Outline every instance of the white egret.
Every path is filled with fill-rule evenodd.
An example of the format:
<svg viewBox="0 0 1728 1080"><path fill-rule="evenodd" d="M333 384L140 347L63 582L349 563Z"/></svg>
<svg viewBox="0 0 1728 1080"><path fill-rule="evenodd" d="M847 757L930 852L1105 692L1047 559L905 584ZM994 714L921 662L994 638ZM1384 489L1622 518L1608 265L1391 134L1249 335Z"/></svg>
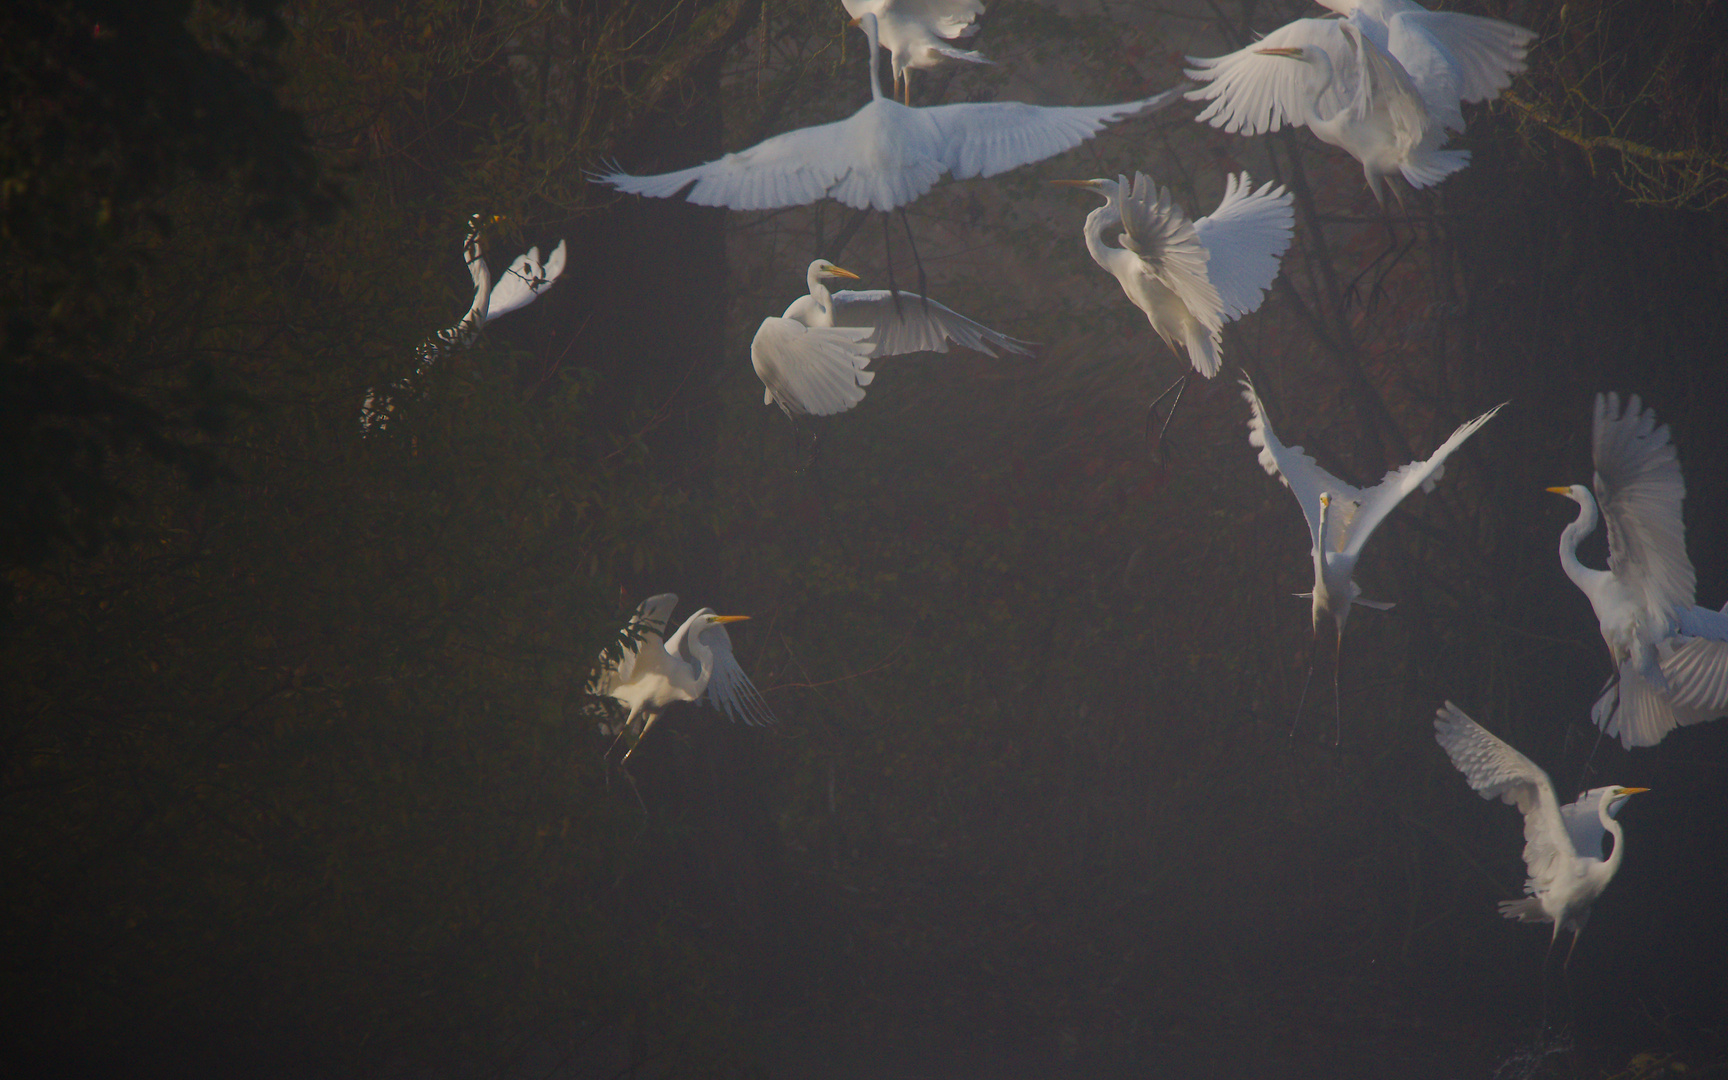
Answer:
<svg viewBox="0 0 1728 1080"><path fill-rule="evenodd" d="M566 244L562 239L543 263L537 245L515 259L495 283L484 253L482 235L484 228L504 220L499 217L484 218L477 213L470 220L470 230L462 250L476 290L470 309L454 327L439 331L419 349L417 364L412 374L394 383L390 394L381 397L377 391L369 391L362 404L361 423L364 432L384 425L395 406L391 397L401 395L449 350L471 346L484 325L530 304L557 280L566 265Z"/></svg>
<svg viewBox="0 0 1728 1080"><path fill-rule="evenodd" d="M890 89L898 93L904 79L904 103L910 105L910 70L935 68L946 59L980 63L994 63L981 53L956 47L952 40L973 36L978 30L975 20L983 10L982 0L842 0L845 9L856 21L868 12L877 16L880 46L890 52L893 84Z"/></svg>
<svg viewBox="0 0 1728 1080"><path fill-rule="evenodd" d="M731 719L754 726L774 724L774 717L734 657L725 624L749 619L747 615L719 616L706 606L689 617L668 642L662 638L678 599L675 593L654 595L641 603L631 623L639 638L616 663L602 653L593 691L623 703L630 711L618 729L619 736L641 724L636 747L668 705L676 701L705 701ZM627 762L635 747L623 759Z"/></svg>
<svg viewBox="0 0 1728 1080"><path fill-rule="evenodd" d="M1568 965L1593 904L1619 870L1624 851L1622 830L1615 817L1626 798L1649 789L1612 785L1586 791L1572 804L1560 807L1550 777L1522 754L1481 727L1449 701L1436 712L1436 738L1471 787L1485 799L1500 798L1524 814L1526 844L1523 855L1528 872L1524 899L1499 902L1501 915L1524 922L1552 922L1551 950L1562 928L1574 932L1564 965ZM1613 836L1612 851L1604 857L1604 838Z"/></svg>
<svg viewBox="0 0 1728 1080"><path fill-rule="evenodd" d="M1165 106L1179 97L1184 86L1134 102L1103 106L1044 107L1014 102L964 103L914 108L882 96L876 59L878 44L877 15L867 11L858 20L869 40L871 101L845 120L785 132L749 148L691 168L646 177L613 172L594 178L627 193L669 198L689 187L688 202L754 210L806 204L830 197L856 209L894 210L922 197L945 173L959 179L991 176L1053 156L1083 143L1110 122Z"/></svg>
<svg viewBox="0 0 1728 1080"><path fill-rule="evenodd" d="M1293 222L1290 192L1269 182L1255 191L1248 173L1227 176L1225 194L1212 214L1191 222L1172 201L1168 188L1158 188L1145 173L1137 173L1132 184L1125 178L1055 181L1094 191L1106 202L1089 213L1083 227L1083 238L1094 261L1117 279L1128 299L1146 315L1153 329L1171 350L1185 353L1194 370L1209 379L1220 371L1222 324L1258 309L1277 274L1280 260L1291 242ZM1159 444L1180 400L1186 372L1152 402L1152 411L1174 390L1176 398L1159 432ZM1106 230L1121 227L1119 248L1105 242Z"/></svg>
<svg viewBox="0 0 1728 1080"><path fill-rule="evenodd" d="M863 370L872 359L920 351L947 352L950 341L995 358L998 350L1029 355L1032 344L995 331L937 302L911 293L902 293L898 305L891 291L881 290L830 292L822 280L837 277L856 279L856 275L820 258L809 265L807 275L808 294L795 299L782 316L764 319L751 345L752 365L765 386L764 404L777 404L789 417L830 415L849 410L861 401L876 372Z"/></svg>
<svg viewBox="0 0 1728 1080"><path fill-rule="evenodd" d="M1247 48L1216 59L1189 58L1196 66L1185 73L1208 84L1187 94L1193 100L1212 100L1197 118L1224 129L1250 135L1279 129L1285 121L1308 126L1320 140L1349 152L1362 166L1365 178L1378 203L1384 205L1385 177L1400 175L1415 188L1430 187L1469 163L1468 151L1440 149L1449 129L1462 130L1458 70L1447 62L1430 64L1420 87L1399 57L1358 25L1359 20L1297 19ZM1404 38L1393 36L1395 49Z"/></svg>
<svg viewBox="0 0 1728 1080"><path fill-rule="evenodd" d="M1385 610L1393 604L1364 600L1352 576L1364 547L1374 530L1404 498L1419 488L1429 492L1444 473L1444 461L1504 406L1504 402L1459 427L1428 459L1390 470L1375 487L1361 490L1329 474L1298 446L1284 446L1274 433L1264 406L1250 380L1243 378L1243 396L1251 408L1249 443L1259 449L1258 460L1267 473L1280 479L1296 498L1309 525L1314 577L1313 592L1301 595L1311 598L1312 629L1317 642L1322 618L1331 618L1336 628L1334 686L1341 738L1341 706L1338 687L1342 635L1353 605ZM1298 722L1309 683L1306 679L1296 715ZM1312 679L1312 659L1307 676Z"/></svg>
<svg viewBox="0 0 1728 1080"><path fill-rule="evenodd" d="M1728 614L1695 606L1695 571L1686 552L1681 507L1686 490L1669 432L1634 394L1622 409L1618 395L1610 393L1596 398L1593 425L1594 495L1582 485L1546 489L1578 502L1580 514L1561 534L1559 556L1564 572L1590 600L1616 672L1592 710L1593 721L1608 735L1617 735L1625 748L1656 745L1675 727L1695 724L1728 714ZM1577 558L1578 543L1596 528L1599 510L1607 525L1609 551L1607 571L1584 567Z"/></svg>

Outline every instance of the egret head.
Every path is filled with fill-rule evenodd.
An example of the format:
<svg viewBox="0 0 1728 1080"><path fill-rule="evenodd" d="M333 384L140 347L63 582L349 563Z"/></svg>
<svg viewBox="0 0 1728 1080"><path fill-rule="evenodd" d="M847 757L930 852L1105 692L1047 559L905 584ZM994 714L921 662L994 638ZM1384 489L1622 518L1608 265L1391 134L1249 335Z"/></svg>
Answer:
<svg viewBox="0 0 1728 1080"><path fill-rule="evenodd" d="M1624 787L1616 786L1608 789L1605 794L1607 813L1611 816L1615 816L1624 800L1632 795L1646 792L1651 789L1639 787Z"/></svg>
<svg viewBox="0 0 1728 1080"><path fill-rule="evenodd" d="M818 278L843 278L855 280L860 280L859 275L824 260L816 260L811 269Z"/></svg>
<svg viewBox="0 0 1728 1080"><path fill-rule="evenodd" d="M1583 505L1590 496L1589 490L1581 485L1575 485L1549 487L1545 489L1547 492L1563 496Z"/></svg>
<svg viewBox="0 0 1728 1080"><path fill-rule="evenodd" d="M751 617L747 615L718 615L708 612L705 618L705 625L721 625L747 620Z"/></svg>
<svg viewBox="0 0 1728 1080"><path fill-rule="evenodd" d="M1116 201L1121 188L1127 185L1125 178L1120 177L1116 180L1098 178L1083 180L1060 179L1049 181L1053 184L1075 187L1093 191L1103 197L1107 203Z"/></svg>

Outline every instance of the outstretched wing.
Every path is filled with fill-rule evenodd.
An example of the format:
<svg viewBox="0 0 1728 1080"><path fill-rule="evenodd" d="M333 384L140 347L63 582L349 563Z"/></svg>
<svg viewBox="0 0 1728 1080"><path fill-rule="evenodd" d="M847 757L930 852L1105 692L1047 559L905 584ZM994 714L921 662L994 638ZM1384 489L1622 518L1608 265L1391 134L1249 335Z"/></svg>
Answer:
<svg viewBox="0 0 1728 1080"><path fill-rule="evenodd" d="M1403 12L1390 20L1389 29L1395 40L1399 33L1426 39L1432 48L1450 58L1456 69L1456 92L1464 102L1490 101L1509 85L1513 76L1525 70L1528 48L1536 36L1531 30L1503 21L1457 13L1416 10ZM1399 48L1391 47L1393 54L1399 56Z"/></svg>
<svg viewBox="0 0 1728 1080"><path fill-rule="evenodd" d="M1623 413L1618 395L1611 393L1596 398L1593 428L1594 490L1608 532L1609 564L1619 581L1642 599L1646 613L1645 625L1654 637L1667 636L1682 611L1692 607L1695 594L1695 572L1686 552L1681 509L1686 490L1667 426L1657 426L1653 410L1644 410L1636 394L1628 400Z"/></svg>
<svg viewBox="0 0 1728 1080"><path fill-rule="evenodd" d="M500 277L492 291L486 317L489 322L529 304L558 279L566 263L566 244L562 239L544 263L540 262L538 246L519 257Z"/></svg>
<svg viewBox="0 0 1728 1080"><path fill-rule="evenodd" d="M678 599L677 594L665 593L648 597L639 604L626 630L636 636L626 640L623 646L621 659L614 665L605 651L600 656L594 687L597 694L608 695L616 688L630 682L634 676L639 642L662 641Z"/></svg>
<svg viewBox="0 0 1728 1080"><path fill-rule="evenodd" d="M1504 402L1459 427L1426 461L1411 463L1388 473L1379 484L1363 493L1362 503L1342 540L1344 552L1359 554L1375 528L1406 496L1420 487L1428 491L1443 472L1444 463L1451 453L1505 406Z"/></svg>
<svg viewBox="0 0 1728 1080"><path fill-rule="evenodd" d="M939 137L934 150L955 178L987 177L1053 156L1089 140L1111 122L1163 108L1181 97L1185 84L1149 98L1116 105L1061 107L1044 107L1015 102L961 103L912 110L933 124Z"/></svg>
<svg viewBox="0 0 1728 1080"><path fill-rule="evenodd" d="M1195 319L1215 336L1221 331L1223 303L1208 274L1208 250L1202 243L1194 225L1173 201L1168 188L1156 185L1145 173L1137 172L1130 188L1121 192L1120 207L1123 246L1137 254L1153 277L1174 292Z"/></svg>
<svg viewBox="0 0 1728 1080"><path fill-rule="evenodd" d="M1233 319L1258 309L1278 272L1280 260L1291 243L1293 226L1292 194L1283 187L1269 182L1256 191L1247 172L1228 176L1226 191L1216 211L1194 222L1194 231L1208 253L1207 274L1220 299L1224 318Z"/></svg>
<svg viewBox="0 0 1728 1080"><path fill-rule="evenodd" d="M773 714L735 659L729 636L723 625L714 625L703 632L703 641L711 648L713 668L705 693L705 700L731 719L755 726L773 725L775 721Z"/></svg>
<svg viewBox="0 0 1728 1080"><path fill-rule="evenodd" d="M1435 723L1436 738L1473 789L1486 799L1498 798L1519 808L1525 818L1525 860L1529 875L1526 892L1543 893L1554 881L1560 861L1576 853L1562 818L1549 776L1522 754L1481 727L1448 700L1437 712Z"/></svg>
<svg viewBox="0 0 1728 1080"><path fill-rule="evenodd" d="M898 308L892 293L886 290L843 290L830 294L835 326L867 328L871 333L865 340L874 347L873 357L890 356L922 351L947 352L950 341L994 358L998 350L1029 355L1033 344L993 330L937 302L908 292L899 293Z"/></svg>
<svg viewBox="0 0 1728 1080"><path fill-rule="evenodd" d="M855 327L808 327L795 319L771 317L764 319L751 344L751 364L766 388L764 403L776 403L789 415L830 415L849 410L860 402L875 373L865 370L875 348L869 342L870 331Z"/></svg>
<svg viewBox="0 0 1728 1080"><path fill-rule="evenodd" d="M1185 70L1186 77L1207 84L1186 94L1189 100L1211 102L1196 118L1228 132L1250 136L1278 130L1287 123L1295 127L1305 124L1316 95L1325 84L1325 74L1316 64L1278 55L1266 55L1258 51L1269 48L1319 49L1326 52L1338 77L1326 91L1326 99L1319 103L1319 112L1329 115L1342 105L1348 82L1354 81L1355 60L1353 50L1344 38L1336 18L1296 19L1245 48L1218 58L1186 58L1193 67Z"/></svg>
<svg viewBox="0 0 1728 1080"><path fill-rule="evenodd" d="M1346 502L1360 502L1362 493L1340 480L1321 467L1298 446L1286 446L1279 441L1272 428L1264 406L1250 380L1243 377L1243 396L1252 409L1248 423L1250 444L1259 449L1258 461L1268 474L1280 478L1297 499L1307 521L1314 551L1325 550L1319 532L1319 496L1324 492Z"/></svg>

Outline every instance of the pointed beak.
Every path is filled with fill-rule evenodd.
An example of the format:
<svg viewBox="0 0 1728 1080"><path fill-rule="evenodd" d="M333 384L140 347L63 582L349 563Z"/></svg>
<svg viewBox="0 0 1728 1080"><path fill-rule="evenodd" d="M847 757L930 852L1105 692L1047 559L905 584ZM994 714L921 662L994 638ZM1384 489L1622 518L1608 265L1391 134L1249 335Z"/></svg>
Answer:
<svg viewBox="0 0 1728 1080"><path fill-rule="evenodd" d="M749 615L729 615L727 616L713 616L713 622L720 624L733 623L750 619Z"/></svg>
<svg viewBox="0 0 1728 1080"><path fill-rule="evenodd" d="M856 27L861 25L861 17L857 17L848 20L845 25L849 27Z"/></svg>
<svg viewBox="0 0 1728 1080"><path fill-rule="evenodd" d="M1277 56L1298 59L1304 59L1303 49L1290 47L1269 47L1271 48L1258 49L1254 52L1264 55Z"/></svg>
<svg viewBox="0 0 1728 1080"><path fill-rule="evenodd" d="M827 264L826 273L830 275L856 280L861 280L858 275L848 270L839 267L832 264Z"/></svg>
<svg viewBox="0 0 1728 1080"><path fill-rule="evenodd" d="M1554 487L1545 488L1546 492L1564 496L1570 497L1570 491L1569 487L1558 486Z"/></svg>
<svg viewBox="0 0 1728 1080"><path fill-rule="evenodd" d="M1622 797L1647 792L1651 789L1640 787L1633 787L1631 788L1620 788L1620 794Z"/></svg>
<svg viewBox="0 0 1728 1080"><path fill-rule="evenodd" d="M1049 180L1050 184L1077 187L1095 191L1101 187L1101 181L1096 179L1081 180L1064 179Z"/></svg>

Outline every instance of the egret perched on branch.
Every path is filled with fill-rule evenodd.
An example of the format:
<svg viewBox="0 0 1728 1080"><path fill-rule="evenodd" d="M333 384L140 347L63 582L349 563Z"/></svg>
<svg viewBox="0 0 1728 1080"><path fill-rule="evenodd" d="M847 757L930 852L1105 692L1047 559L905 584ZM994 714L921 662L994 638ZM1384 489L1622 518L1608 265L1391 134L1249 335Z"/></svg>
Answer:
<svg viewBox="0 0 1728 1080"><path fill-rule="evenodd" d="M1246 172L1227 177L1225 194L1213 214L1191 222L1172 201L1168 188L1158 188L1145 173L1137 173L1131 186L1125 178L1055 181L1095 191L1106 203L1090 212L1083 227L1084 242L1096 264L1116 277L1129 300L1145 313L1153 329L1172 350L1185 351L1193 369L1210 379L1220 370L1222 325L1257 309L1278 273L1279 261L1291 242L1293 222L1290 192L1269 182L1256 191ZM1177 396L1159 432L1159 442L1180 400L1186 372L1153 402L1153 409L1174 390ZM1121 247L1112 247L1104 240L1105 231L1119 226Z"/></svg>
<svg viewBox="0 0 1728 1080"><path fill-rule="evenodd" d="M1196 118L1228 131L1251 135L1278 130L1285 122L1308 126L1320 140L1345 150L1358 160L1374 198L1384 206L1384 178L1400 174L1415 188L1429 187L1468 164L1468 151L1440 150L1449 130L1463 131L1461 101L1489 100L1508 84L1512 73L1522 70L1531 32L1493 20L1428 12L1403 0L1369 0L1363 5L1341 1L1327 6L1350 13L1347 18L1300 19L1285 25L1245 49L1217 58L1188 58L1196 66L1185 73L1206 85L1188 93L1190 99L1211 102Z"/></svg>
<svg viewBox="0 0 1728 1080"><path fill-rule="evenodd" d="M1626 798L1649 789L1611 785L1586 791L1572 804L1560 807L1550 777L1522 754L1481 727L1449 701L1436 713L1436 738L1472 788L1485 799L1499 798L1518 807L1525 819L1526 899L1500 902L1501 915L1524 922L1552 922L1550 953L1561 929L1570 929L1574 935L1564 964L1568 965L1592 906L1618 871L1624 852L1622 830L1615 817ZM1613 836L1612 851L1604 856L1604 839Z"/></svg>
<svg viewBox="0 0 1728 1080"><path fill-rule="evenodd" d="M641 724L636 745L624 756L625 763L666 707L674 701L705 701L731 719L754 726L774 724L774 717L736 661L725 625L750 618L742 615L721 616L704 607L689 617L668 642L662 637L678 599L675 593L653 595L639 605L631 624L639 639L616 663L603 654L594 683L594 692L622 702L630 712L617 729L619 736Z"/></svg>
<svg viewBox="0 0 1728 1080"><path fill-rule="evenodd" d="M470 219L470 231L464 243L464 256L477 292L469 310L455 326L441 331L419 349L419 361L413 373L393 384L392 394L399 395L411 389L413 382L450 350L471 346L485 324L528 305L557 280L566 264L566 244L562 239L542 264L538 246L517 257L495 283L485 256L482 235L485 228L505 220L496 216L487 219L478 213ZM384 426L395 402L370 390L362 404L361 423L364 431Z"/></svg>
<svg viewBox="0 0 1728 1080"><path fill-rule="evenodd" d="M991 176L1053 156L1083 143L1113 121L1163 107L1181 96L1180 86L1149 98L1112 106L1043 107L1014 102L964 103L911 108L882 95L877 68L878 17L867 11L858 20L869 40L871 101L845 120L790 131L706 164L664 174L637 177L616 171L594 178L627 193L669 198L689 187L689 202L754 211L806 204L830 197L857 209L895 210L921 197L946 173L960 179Z"/></svg>
<svg viewBox="0 0 1728 1080"><path fill-rule="evenodd" d="M981 53L958 48L952 43L954 39L971 37L979 31L975 21L983 9L982 0L842 0L846 11L857 20L867 13L876 14L881 47L890 51L893 83L891 90L897 91L904 78L904 103L910 105L910 70L935 68L944 60L958 60L976 63L994 63Z"/></svg>
<svg viewBox="0 0 1728 1080"><path fill-rule="evenodd" d="M1352 575L1363 548L1378 525L1407 496L1419 488L1428 492L1443 475L1444 461L1504 406L1505 402L1459 427L1428 459L1391 470L1372 488L1361 490L1329 474L1298 446L1284 446L1274 433L1264 406L1250 381L1243 378L1243 396L1253 411L1248 422L1250 445L1259 448L1258 461L1268 474L1279 478L1297 499L1309 526L1314 575L1311 597L1313 634L1317 643L1322 619L1330 616L1336 627L1334 686L1341 742L1341 701L1337 685L1343 631L1353 605L1385 610L1393 604L1364 600ZM1313 667L1312 658L1295 719L1299 721Z"/></svg>
<svg viewBox="0 0 1728 1080"><path fill-rule="evenodd" d="M1590 600L1616 671L1591 712L1594 723L1609 735L1617 735L1625 747L1656 745L1672 730L1728 714L1728 614L1695 606L1695 571L1686 552L1681 506L1686 491L1668 429L1632 395L1623 412L1617 395L1610 393L1596 398L1593 425L1594 495L1582 485L1546 489L1578 502L1580 514L1561 534L1559 556L1564 572ZM1599 510L1607 522L1609 570L1584 567L1577 558L1578 543L1596 528Z"/></svg>
<svg viewBox="0 0 1728 1080"><path fill-rule="evenodd" d="M751 345L751 363L765 386L764 404L777 404L791 418L806 415L824 416L846 411L858 404L876 373L863 369L872 359L920 351L947 352L950 341L995 358L998 350L1029 355L1032 344L993 330L942 305L913 293L900 294L905 303L897 306L892 293L884 290L830 292L822 280L840 277L858 279L853 273L820 259L809 264L807 275L808 294L795 300L781 317L764 318Z"/></svg>

